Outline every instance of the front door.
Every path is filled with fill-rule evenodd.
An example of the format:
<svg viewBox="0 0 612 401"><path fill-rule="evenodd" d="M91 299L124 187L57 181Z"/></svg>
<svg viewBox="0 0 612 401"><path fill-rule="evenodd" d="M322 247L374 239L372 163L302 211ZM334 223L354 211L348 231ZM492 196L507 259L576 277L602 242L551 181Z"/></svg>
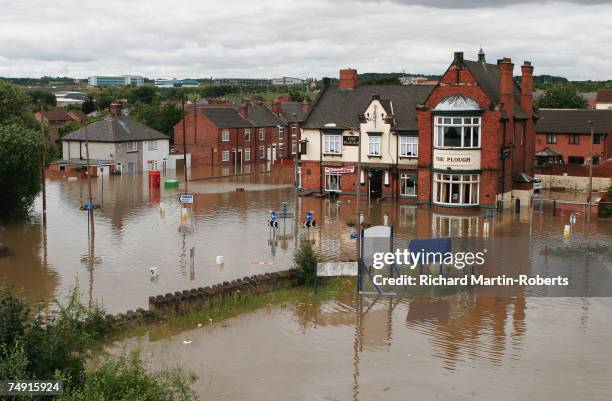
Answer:
<svg viewBox="0 0 612 401"><path fill-rule="evenodd" d="M277 148L275 143L273 146L272 144L272 160L275 161L276 159L276 154Z"/></svg>
<svg viewBox="0 0 612 401"><path fill-rule="evenodd" d="M382 177L383 171L372 171L370 179L370 199L379 199L382 195Z"/></svg>

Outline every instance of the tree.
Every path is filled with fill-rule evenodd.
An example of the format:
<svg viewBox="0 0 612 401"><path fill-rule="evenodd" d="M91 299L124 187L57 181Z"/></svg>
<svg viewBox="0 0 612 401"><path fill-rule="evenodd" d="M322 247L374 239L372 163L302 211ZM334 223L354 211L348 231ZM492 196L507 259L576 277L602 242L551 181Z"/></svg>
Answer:
<svg viewBox="0 0 612 401"><path fill-rule="evenodd" d="M38 112L39 108L38 104L41 100L46 110L50 107L55 107L57 104L57 100L54 94L50 92L41 90L35 90L28 93L31 102L35 110Z"/></svg>
<svg viewBox="0 0 612 401"><path fill-rule="evenodd" d="M537 99L536 104L538 108L550 108L554 109L573 108L582 109L587 108L587 101L579 95L574 87L570 85L554 85L543 95Z"/></svg>
<svg viewBox="0 0 612 401"><path fill-rule="evenodd" d="M0 123L6 122L10 120L20 120L23 122L29 119L27 115L29 113L30 99L15 86L3 81L0 81Z"/></svg>
<svg viewBox="0 0 612 401"><path fill-rule="evenodd" d="M94 101L92 97L88 95L87 99L84 101L81 107L82 112L86 114L89 114L95 111L95 105Z"/></svg>
<svg viewBox="0 0 612 401"><path fill-rule="evenodd" d="M40 143L39 133L20 124L13 122L0 125L0 189L0 206L0 221L18 220L26 217L41 186L41 173L42 147Z"/></svg>
<svg viewBox="0 0 612 401"><path fill-rule="evenodd" d="M141 123L157 130L172 137L173 137L173 126L182 119L183 113L174 103L168 103L163 106L144 104L138 104L130 109L130 116Z"/></svg>
<svg viewBox="0 0 612 401"><path fill-rule="evenodd" d="M145 104L149 104L147 105L153 104L156 98L156 93L155 88L148 86L143 86L130 90L128 96L128 102L131 104L136 104L140 103Z"/></svg>
<svg viewBox="0 0 612 401"><path fill-rule="evenodd" d="M311 242L308 238L302 238L299 248L294 252L294 265L297 269L297 278L300 284L305 285L313 285L317 268L317 264L320 258L318 253L314 249Z"/></svg>

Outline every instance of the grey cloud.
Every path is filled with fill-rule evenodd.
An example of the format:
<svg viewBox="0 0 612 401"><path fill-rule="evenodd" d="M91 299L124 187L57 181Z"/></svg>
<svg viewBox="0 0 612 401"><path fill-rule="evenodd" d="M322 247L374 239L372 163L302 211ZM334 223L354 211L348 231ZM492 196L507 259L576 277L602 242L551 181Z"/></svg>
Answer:
<svg viewBox="0 0 612 401"><path fill-rule="evenodd" d="M548 3L554 3L554 0L480 0L389 0L393 2L406 5L413 5L438 8L451 9L463 9L486 8L498 8L521 4ZM569 3L580 5L589 5L612 4L612 0L559 0L556 2ZM361 0L364 1L380 1L378 0Z"/></svg>

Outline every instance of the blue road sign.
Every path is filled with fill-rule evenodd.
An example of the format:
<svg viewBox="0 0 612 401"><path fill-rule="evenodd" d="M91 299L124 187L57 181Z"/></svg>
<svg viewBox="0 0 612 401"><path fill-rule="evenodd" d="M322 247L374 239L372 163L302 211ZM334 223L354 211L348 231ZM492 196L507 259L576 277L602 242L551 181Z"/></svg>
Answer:
<svg viewBox="0 0 612 401"><path fill-rule="evenodd" d="M355 232L351 232L350 235L350 239L353 240L357 238L357 234Z"/></svg>
<svg viewBox="0 0 612 401"><path fill-rule="evenodd" d="M409 249L411 253L426 252L439 252L443 254L447 252L451 252L451 238L434 238L432 239L414 239L409 242Z"/></svg>
<svg viewBox="0 0 612 401"><path fill-rule="evenodd" d="M84 204L84 209L87 210L92 210L93 208L93 204L89 201Z"/></svg>
<svg viewBox="0 0 612 401"><path fill-rule="evenodd" d="M276 221L277 217L277 215L275 211L273 211L272 210L271 215L270 217L271 221Z"/></svg>
<svg viewBox="0 0 612 401"><path fill-rule="evenodd" d="M313 220L313 216L312 212L308 211L310 212L307 212L306 216L306 220L308 221L312 221Z"/></svg>

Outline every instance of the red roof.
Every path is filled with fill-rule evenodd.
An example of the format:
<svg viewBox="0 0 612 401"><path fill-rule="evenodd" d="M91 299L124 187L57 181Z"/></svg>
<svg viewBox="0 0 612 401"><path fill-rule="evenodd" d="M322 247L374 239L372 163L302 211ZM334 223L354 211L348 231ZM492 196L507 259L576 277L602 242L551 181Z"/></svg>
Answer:
<svg viewBox="0 0 612 401"><path fill-rule="evenodd" d="M602 89L597 91L597 102L599 102L612 103L612 89Z"/></svg>

